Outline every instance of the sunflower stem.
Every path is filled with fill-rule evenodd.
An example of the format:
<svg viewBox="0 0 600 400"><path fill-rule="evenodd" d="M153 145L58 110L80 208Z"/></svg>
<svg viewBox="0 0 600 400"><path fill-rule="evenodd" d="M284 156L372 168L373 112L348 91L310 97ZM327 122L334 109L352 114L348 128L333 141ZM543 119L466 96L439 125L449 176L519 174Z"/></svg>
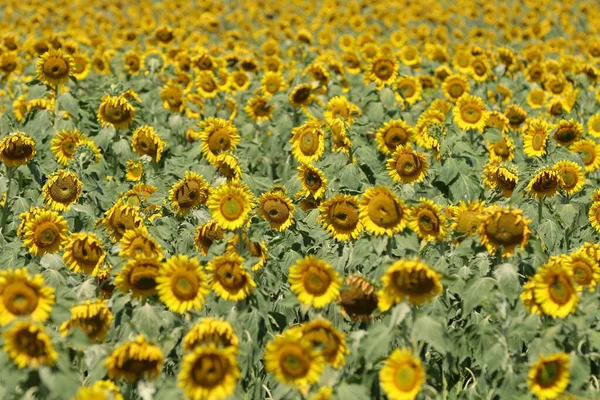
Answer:
<svg viewBox="0 0 600 400"><path fill-rule="evenodd" d="M14 172L15 168L7 166L7 180L8 178L6 196L4 203L2 215L2 219L0 225L0 229L4 237L5 235L5 228L8 217L8 211L9 213L8 204L10 199L11 185L13 177Z"/></svg>
<svg viewBox="0 0 600 400"><path fill-rule="evenodd" d="M54 102L55 100L54 109L54 124L53 122L54 130L57 131L58 130L56 124L57 126L58 115L59 109L58 98L59 84L56 84L54 88Z"/></svg>
<svg viewBox="0 0 600 400"><path fill-rule="evenodd" d="M538 207L538 224L541 224L542 220L543 210L543 198L542 196L539 200Z"/></svg>

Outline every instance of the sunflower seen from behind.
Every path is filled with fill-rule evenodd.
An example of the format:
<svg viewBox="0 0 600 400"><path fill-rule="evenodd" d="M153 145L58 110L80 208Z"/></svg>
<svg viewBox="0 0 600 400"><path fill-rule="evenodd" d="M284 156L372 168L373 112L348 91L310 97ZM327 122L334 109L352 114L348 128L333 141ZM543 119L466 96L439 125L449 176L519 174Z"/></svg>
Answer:
<svg viewBox="0 0 600 400"><path fill-rule="evenodd" d="M208 279L197 259L184 255L177 254L168 259L160 266L156 280L157 285L156 289L158 293L160 300L172 311L180 314L190 310L201 310L206 300L206 297L210 292L208 285Z"/></svg>
<svg viewBox="0 0 600 400"><path fill-rule="evenodd" d="M538 399L543 400L555 399L566 390L569 384L570 378L569 366L570 362L569 355L564 353L556 353L545 356L541 354L534 364L530 368L528 375L528 385L530 390Z"/></svg>
<svg viewBox="0 0 600 400"><path fill-rule="evenodd" d="M384 365L379 372L379 380L382 388L390 400L414 400L418 394L425 380L425 372L419 358L413 356L411 352L407 349L395 349L389 357L384 361Z"/></svg>
<svg viewBox="0 0 600 400"><path fill-rule="evenodd" d="M222 184L211 191L207 202L207 206L213 218L222 229L227 230L234 230L243 226L254 205L254 196L246 184L235 181L231 181Z"/></svg>
<svg viewBox="0 0 600 400"><path fill-rule="evenodd" d="M288 279L292 292L296 295L301 303L316 308L322 308L336 299L339 295L341 284L341 279L338 274L329 263L312 255L309 255L304 258L297 260L295 264L290 267Z"/></svg>
<svg viewBox="0 0 600 400"><path fill-rule="evenodd" d="M25 267L18 269L7 269L0 272L0 325L5 326L15 319L21 317L28 317L36 321L44 322L48 319L55 303L55 292L53 288L44 285L44 277L40 274L31 276Z"/></svg>
<svg viewBox="0 0 600 400"><path fill-rule="evenodd" d="M221 298L225 300L238 301L246 298L256 286L256 284L252 277L246 269L244 265L244 259L237 254L228 254L215 257L208 263L206 269L208 276L208 283L211 289Z"/></svg>
<svg viewBox="0 0 600 400"><path fill-rule="evenodd" d="M71 315L70 319L63 323L59 330L64 337L74 328L79 328L87 335L90 340L103 343L106 339L107 333L113 320L113 315L105 301L101 300L89 301L89 300L84 303L77 305L71 308Z"/></svg>
<svg viewBox="0 0 600 400"><path fill-rule="evenodd" d="M104 365L107 369L109 378L113 380L124 379L132 383L140 379L155 380L160 374L164 358L161 348L148 342L143 335L138 335L135 340L125 341L112 351L111 355L105 360Z"/></svg>
<svg viewBox="0 0 600 400"><path fill-rule="evenodd" d="M51 338L46 331L44 327L36 323L25 321L18 321L11 325L8 329L3 332L3 338L4 340L3 349L11 360L21 369L26 368L38 368L42 366L53 366L59 357L53 346Z"/></svg>
<svg viewBox="0 0 600 400"><path fill-rule="evenodd" d="M359 203L359 217L366 231L375 235L387 235L391 237L394 233L401 232L406 226L407 222L408 210L403 201L396 196L387 186L378 186L367 189L363 194Z"/></svg>

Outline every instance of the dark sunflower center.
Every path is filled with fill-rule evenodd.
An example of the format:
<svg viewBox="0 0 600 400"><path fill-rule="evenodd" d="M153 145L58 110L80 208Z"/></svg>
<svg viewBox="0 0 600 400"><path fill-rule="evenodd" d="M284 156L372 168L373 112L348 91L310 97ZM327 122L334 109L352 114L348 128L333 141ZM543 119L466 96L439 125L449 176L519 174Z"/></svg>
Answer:
<svg viewBox="0 0 600 400"><path fill-rule="evenodd" d="M328 289L331 283L331 279L328 273L322 269L316 266L310 266L305 273L303 279L303 284L306 291L312 295L317 296L323 295Z"/></svg>
<svg viewBox="0 0 600 400"><path fill-rule="evenodd" d="M440 224L439 218L436 213L432 210L425 208L419 210L417 216L417 221L420 229L426 233L431 233L435 234L435 233L439 232Z"/></svg>
<svg viewBox="0 0 600 400"><path fill-rule="evenodd" d="M44 75L48 76L55 79L59 79L68 76L69 72L69 65L67 61L63 57L57 56L51 56L43 63L42 68Z"/></svg>
<svg viewBox="0 0 600 400"><path fill-rule="evenodd" d="M538 371L537 378L536 380L539 385L545 388L552 387L556 382L559 379L561 370L560 364L556 361L550 361L544 363Z"/></svg>
<svg viewBox="0 0 600 400"><path fill-rule="evenodd" d="M188 301L194 299L197 295L200 284L198 276L192 271L177 271L171 278L171 288L173 293L177 299L184 301Z"/></svg>
<svg viewBox="0 0 600 400"><path fill-rule="evenodd" d="M572 297L573 293L571 285L565 277L560 275L554 277L552 282L549 285L548 291L552 301L561 305L566 304Z"/></svg>
<svg viewBox="0 0 600 400"><path fill-rule="evenodd" d="M376 76L382 81L386 81L392 77L394 73L394 63L389 60L379 60L376 61L373 69Z"/></svg>
<svg viewBox="0 0 600 400"><path fill-rule="evenodd" d="M5 308L14 315L27 315L32 313L36 308L38 304L38 292L33 288L22 282L15 282L7 286L6 286L2 294L2 301Z"/></svg>
<svg viewBox="0 0 600 400"><path fill-rule="evenodd" d="M306 359L306 355L302 351L301 349L295 346L289 345L290 347L289 349L285 349L283 353L280 357L280 365L283 373L287 376L294 378L300 378L305 376L308 374L310 367L310 362Z"/></svg>
<svg viewBox="0 0 600 400"><path fill-rule="evenodd" d="M400 221L402 217L402 211L394 198L384 193L381 193L369 200L368 207L367 206L369 219L378 226L386 228L391 228L397 225Z"/></svg>
<svg viewBox="0 0 600 400"><path fill-rule="evenodd" d="M51 198L55 201L64 204L68 204L72 202L77 198L78 190L78 183L75 177L69 175L65 176L59 176L57 180L49 187L49 193Z"/></svg>
<svg viewBox="0 0 600 400"><path fill-rule="evenodd" d="M220 265L216 272L216 276L221 285L228 290L235 291L239 291L245 286L247 282L247 278L245 274L244 275L239 265L234 263L228 262Z"/></svg>
<svg viewBox="0 0 600 400"><path fill-rule="evenodd" d="M231 145L231 137L229 131L225 129L218 129L209 135L208 144L209 150L213 153L217 154L223 151L229 150Z"/></svg>
<svg viewBox="0 0 600 400"><path fill-rule="evenodd" d="M358 211L354 205L350 203L343 201L344 202L339 202L332 205L330 211L330 221L336 231L346 232L350 232L354 230L358 223Z"/></svg>
<svg viewBox="0 0 600 400"><path fill-rule="evenodd" d="M390 151L394 151L398 145L405 145L409 138L409 134L404 128L400 127L390 127L384 134L384 142L386 146Z"/></svg>
<svg viewBox="0 0 600 400"><path fill-rule="evenodd" d="M200 357L194 364L192 368L192 380L199 386L210 389L222 383L226 375L229 366L227 360L215 354L207 354Z"/></svg>
<svg viewBox="0 0 600 400"><path fill-rule="evenodd" d="M287 221L289 217L290 211L286 203L279 199L272 199L266 201L263 206L264 212L268 215L268 219L273 222L281 224Z"/></svg>
<svg viewBox="0 0 600 400"><path fill-rule="evenodd" d="M35 358L42 357L46 355L47 351L45 343L42 340L38 339L38 332L30 332L28 329L24 329L15 336L16 344L17 349L19 353L23 353L30 357Z"/></svg>
<svg viewBox="0 0 600 400"><path fill-rule="evenodd" d="M511 214L503 214L497 218L493 218L485 228L486 235L495 243L506 246L517 245L523 240L524 232L522 222L518 222L515 216Z"/></svg>

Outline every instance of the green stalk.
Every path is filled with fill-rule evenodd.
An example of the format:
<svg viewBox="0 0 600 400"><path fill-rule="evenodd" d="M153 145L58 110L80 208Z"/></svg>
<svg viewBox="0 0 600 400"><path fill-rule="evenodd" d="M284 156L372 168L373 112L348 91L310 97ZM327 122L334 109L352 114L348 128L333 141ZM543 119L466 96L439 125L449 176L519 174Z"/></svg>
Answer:
<svg viewBox="0 0 600 400"><path fill-rule="evenodd" d="M8 211L9 213L8 205L10 198L11 184L15 168L7 166L7 180L8 178L6 197L3 209L2 215L2 219L0 225L0 229L5 237L5 228L8 217Z"/></svg>
<svg viewBox="0 0 600 400"><path fill-rule="evenodd" d="M543 198L542 196L539 200L538 207L538 224L541 224L543 211Z"/></svg>

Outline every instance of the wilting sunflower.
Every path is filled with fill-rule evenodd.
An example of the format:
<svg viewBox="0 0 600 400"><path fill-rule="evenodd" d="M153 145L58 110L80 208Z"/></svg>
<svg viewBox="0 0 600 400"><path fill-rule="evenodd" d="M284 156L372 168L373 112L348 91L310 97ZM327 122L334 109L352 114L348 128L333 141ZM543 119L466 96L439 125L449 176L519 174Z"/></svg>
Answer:
<svg viewBox="0 0 600 400"><path fill-rule="evenodd" d="M209 196L210 184L200 175L191 171L186 171L183 179L174 184L169 193L169 199L174 210L180 215L186 215L190 210L205 204Z"/></svg>
<svg viewBox="0 0 600 400"><path fill-rule="evenodd" d="M590 292L594 292L596 287L600 282L600 265L595 257L588 255L584 249L581 249L570 254L566 259L569 267L573 272L573 278L576 284L582 287L587 287Z"/></svg>
<svg viewBox="0 0 600 400"><path fill-rule="evenodd" d="M495 205L487 209L486 215L483 224L480 225L479 232L481 242L490 254L495 254L499 247L503 247L502 256L507 257L513 254L515 247L520 246L522 250L527 243L531 231L529 227L530 220L524 217L522 210L516 209L508 209Z"/></svg>
<svg viewBox="0 0 600 400"><path fill-rule="evenodd" d="M85 135L76 129L69 131L61 131L57 132L50 142L50 149L56 158L57 163L67 166L72 159L78 144L84 140L85 140Z"/></svg>
<svg viewBox="0 0 600 400"><path fill-rule="evenodd" d="M557 353L546 356L540 356L535 363L530 369L528 375L528 385L531 392L541 400L554 399L564 392L569 384L570 373L569 368L569 355L564 353Z"/></svg>
<svg viewBox="0 0 600 400"><path fill-rule="evenodd" d="M366 231L376 235L382 235L386 234L391 237L394 233L402 231L406 226L408 210L403 201L396 196L390 189L384 186L378 186L367 189L363 194L359 204L359 217Z"/></svg>
<svg viewBox="0 0 600 400"><path fill-rule="evenodd" d="M489 163L511 162L514 158L514 154L515 149L514 142L508 135L503 134L503 139L495 142L488 142L487 145L489 153Z"/></svg>
<svg viewBox="0 0 600 400"><path fill-rule="evenodd" d="M184 255L175 255L163 262L159 270L156 280L159 297L164 304L173 312L182 313L192 309L201 310L205 302L205 298L210 292L208 286L206 277L198 260Z"/></svg>
<svg viewBox="0 0 600 400"><path fill-rule="evenodd" d="M105 301L99 300L92 302L88 300L83 304L77 305L71 308L71 316L69 320L63 323L60 327L60 331L65 337L70 330L76 327L81 329L88 337L91 341L104 342L112 321L113 316Z"/></svg>
<svg viewBox="0 0 600 400"><path fill-rule="evenodd" d="M536 199L549 198L553 197L558 191L559 187L564 185L561 175L553 168L548 168L538 171L530 181L527 186L530 195Z"/></svg>
<svg viewBox="0 0 600 400"><path fill-rule="evenodd" d="M442 240L447 234L446 217L443 215L441 206L436 204L431 200L424 198L420 198L420 205L413 207L410 210L408 220L409 227L416 233L418 237L428 241Z"/></svg>
<svg viewBox="0 0 600 400"><path fill-rule="evenodd" d="M412 127L402 120L391 120L383 125L376 133L375 139L377 143L378 150L387 155L394 153L399 145L405 146L411 141L413 134Z"/></svg>
<svg viewBox="0 0 600 400"><path fill-rule="evenodd" d="M391 157L387 161L387 169L391 178L396 182L401 183L413 184L422 181L427 175L427 170L429 167L424 155L413 150L410 145L398 145Z"/></svg>
<svg viewBox="0 0 600 400"><path fill-rule="evenodd" d="M583 168L578 164L574 162L566 160L556 162L553 168L561 178L561 188L568 194L576 193L582 189L585 183L585 178Z"/></svg>
<svg viewBox="0 0 600 400"><path fill-rule="evenodd" d="M515 130L519 129L522 124L526 121L527 115L527 111L520 106L512 104L507 106L503 114L508 118L510 127Z"/></svg>
<svg viewBox="0 0 600 400"><path fill-rule="evenodd" d="M254 205L254 197L248 186L241 182L231 181L222 184L215 189L211 191L207 203L207 205L213 217L222 229L229 230L235 230L243 225Z"/></svg>
<svg viewBox="0 0 600 400"><path fill-rule="evenodd" d="M197 227L195 236L194 241L196 249L202 254L206 256L213 242L218 240L222 240L224 236L224 232L222 228L220 228L218 224L214 219L202 225Z"/></svg>
<svg viewBox="0 0 600 400"><path fill-rule="evenodd" d="M133 122L135 115L135 108L130 103L127 98L122 95L118 96L112 96L106 95L101 98L102 102L99 107L97 117L102 127L111 125L118 129L126 129L130 127Z"/></svg>
<svg viewBox="0 0 600 400"><path fill-rule="evenodd" d="M138 128L133 132L132 139L132 149L140 156L146 155L151 157L154 162L159 162L166 143L159 137L153 127L145 125Z"/></svg>
<svg viewBox="0 0 600 400"><path fill-rule="evenodd" d="M36 64L37 78L48 85L53 87L57 85L65 83L74 73L74 66L73 57L60 49L56 50L52 49L40 56Z"/></svg>
<svg viewBox="0 0 600 400"><path fill-rule="evenodd" d="M52 366L57 361L58 357L51 340L44 327L35 323L24 321L18 321L3 333L4 344L3 349L7 354L19 368L37 368L41 366Z"/></svg>
<svg viewBox="0 0 600 400"><path fill-rule="evenodd" d="M453 109L453 113L454 121L460 129L464 130L475 129L481 132L484 130L489 114L486 110L485 104L479 97L469 94L465 94L458 99L454 108Z"/></svg>
<svg viewBox="0 0 600 400"><path fill-rule="evenodd" d="M372 318L372 313L377 309L378 301L375 286L364 278L358 275L347 276L344 282L344 286L342 287L338 301L341 307L341 311L342 315L355 321L369 322Z"/></svg>
<svg viewBox="0 0 600 400"><path fill-rule="evenodd" d="M258 96L252 98L248 100L244 109L247 114L248 114L249 118L255 121L268 121L272 117L274 110L275 106L273 104L269 104L269 98L262 96Z"/></svg>
<svg viewBox="0 0 600 400"><path fill-rule="evenodd" d="M325 147L324 132L321 128L320 123L314 120L309 120L309 121L300 126L292 129L292 137L290 141L292 144L292 155L301 163L310 163L319 159L323 155Z"/></svg>
<svg viewBox="0 0 600 400"><path fill-rule="evenodd" d="M580 140L569 147L571 152L576 152L581 154L582 160L584 164L586 172L591 172L595 171L600 168L600 146L593 140L590 139L586 140Z"/></svg>
<svg viewBox="0 0 600 400"><path fill-rule="evenodd" d="M140 258L129 260L115 279L115 285L121 292L126 293L131 291L133 297L147 297L153 295L156 291L157 282L156 279L161 265L160 261L154 259L138 257Z"/></svg>
<svg viewBox="0 0 600 400"><path fill-rule="evenodd" d="M510 198L516 185L518 182L518 171L516 167L508 165L497 165L488 163L484 167L483 181L485 186L491 189L500 189L506 198Z"/></svg>
<svg viewBox="0 0 600 400"><path fill-rule="evenodd" d="M208 282L212 290L220 297L226 300L237 301L246 298L254 288L256 284L244 266L244 259L237 254L227 254L215 257L207 264L206 270L209 276Z"/></svg>
<svg viewBox="0 0 600 400"><path fill-rule="evenodd" d="M523 149L527 157L543 157L546 153L546 146L550 127L547 122L540 118L534 118L527 121L523 129Z"/></svg>
<svg viewBox="0 0 600 400"><path fill-rule="evenodd" d="M288 98L290 104L294 107L298 108L302 108L306 107L312 103L314 99L313 89L311 85L307 84L301 84L294 87L290 93Z"/></svg>
<svg viewBox="0 0 600 400"><path fill-rule="evenodd" d="M557 143L559 145L568 147L576 142L582 138L584 133L583 126L582 124L575 120L571 119L572 120L561 120L558 124L557 128L553 135L553 138Z"/></svg>
<svg viewBox="0 0 600 400"><path fill-rule="evenodd" d="M77 201L81 194L83 184L75 173L65 170L59 170L49 176L42 189L44 201L48 203L52 209L59 211L65 211L70 209L71 204Z"/></svg>
<svg viewBox="0 0 600 400"><path fill-rule="evenodd" d="M235 353L231 348L219 349L212 345L205 347L197 347L193 353L188 354L183 357L181 371L178 376L178 386L183 389L186 397L192 399L210 399L219 400L227 398L232 395L235 390L237 381L240 376L240 371L235 357Z"/></svg>
<svg viewBox="0 0 600 400"><path fill-rule="evenodd" d="M200 138L202 142L202 155L210 162L214 162L218 154L225 152L234 150L240 140L240 137L236 128L231 121L229 121L218 118L209 117L200 124L202 130L200 133Z"/></svg>
<svg viewBox="0 0 600 400"><path fill-rule="evenodd" d="M228 322L214 319L207 317L195 324L183 339L182 347L184 350L191 351L198 347L204 347L210 345L220 348L228 348L232 349L234 353L238 353L239 340L232 327Z"/></svg>
<svg viewBox="0 0 600 400"><path fill-rule="evenodd" d="M467 77L461 74L456 73L448 76L444 81L442 85L442 91L444 95L447 99L451 101L455 101L459 99L463 94L470 92L470 86L469 81Z"/></svg>
<svg viewBox="0 0 600 400"><path fill-rule="evenodd" d="M162 248L149 234L148 230L144 225L136 228L126 230L119 242L120 251L119 256L125 259L128 258L137 258L139 257L155 259L159 261L162 259L164 250Z"/></svg>
<svg viewBox="0 0 600 400"><path fill-rule="evenodd" d="M408 349L395 349L389 357L385 360L384 365L379 372L379 379L382 387L387 396L391 400L411 400L415 399L425 381L425 372L419 358L414 357Z"/></svg>
<svg viewBox="0 0 600 400"><path fill-rule="evenodd" d="M144 173L144 169L143 164L141 161L128 160L126 164L126 174L125 178L129 181L135 182L140 181Z"/></svg>
<svg viewBox="0 0 600 400"><path fill-rule="evenodd" d="M336 152L342 152L350 158L350 151L352 147L352 142L348 136L346 132L346 124L341 118L333 119L329 125L331 135L332 145L331 151Z"/></svg>
<svg viewBox="0 0 600 400"><path fill-rule="evenodd" d="M381 56L372 61L369 67L365 72L365 83L375 82L378 88L381 88L394 82L396 79L398 72L398 62L395 57Z"/></svg>
<svg viewBox="0 0 600 400"><path fill-rule="evenodd" d="M282 232L293 224L294 220L293 214L295 208L290 199L285 196L285 193L278 190L271 190L261 195L261 196L258 200L258 209L262 218L266 220L270 225L272 229Z"/></svg>
<svg viewBox="0 0 600 400"><path fill-rule="evenodd" d="M455 232L463 236L472 236L476 235L485 216L484 208L484 204L481 200L466 203L461 200L458 206L448 206L451 215L452 221L450 228Z"/></svg>
<svg viewBox="0 0 600 400"><path fill-rule="evenodd" d="M23 242L34 256L41 256L48 253L52 254L58 252L63 246L68 238L68 226L66 220L61 215L54 211L46 210L42 210L26 222L24 229Z"/></svg>
<svg viewBox="0 0 600 400"><path fill-rule="evenodd" d="M319 349L326 362L336 368L345 364L345 356L350 353L346 345L345 334L341 333L330 322L322 318L318 318L301 325L302 337L312 343L313 347Z"/></svg>
<svg viewBox="0 0 600 400"><path fill-rule="evenodd" d="M330 99L327 104L326 111L324 112L324 116L327 122L331 123L335 119L340 118L350 125L354 122L354 116L360 115L360 108L356 105L348 101L345 96L335 96Z"/></svg>
<svg viewBox="0 0 600 400"><path fill-rule="evenodd" d="M110 209L105 212L105 217L100 220L107 230L113 242L119 241L127 230L137 228L145 225L137 207L127 204L125 204L121 201L117 201Z"/></svg>
<svg viewBox="0 0 600 400"><path fill-rule="evenodd" d="M358 199L354 196L338 194L324 202L319 207L320 214L318 220L327 231L331 233L334 238L338 241L349 241L353 239L357 239L363 229L363 225L359 217Z"/></svg>
<svg viewBox="0 0 600 400"><path fill-rule="evenodd" d="M84 273L94 275L98 269L104 262L106 256L106 252L102 243L95 234L79 232L72 234L66 244L63 255L63 259L68 268L76 273Z"/></svg>
<svg viewBox="0 0 600 400"><path fill-rule="evenodd" d="M292 328L282 334L276 336L266 344L264 356L265 366L266 370L274 375L277 380L293 387L304 389L309 385L317 382L326 364L324 359L320 352L313 346L309 340L303 339L301 329L297 328Z"/></svg>
<svg viewBox="0 0 600 400"><path fill-rule="evenodd" d="M317 308L321 308L333 301L338 297L341 284L341 280L337 272L326 262L317 258L312 255L308 255L304 259L300 259L290 268L288 280L292 291L298 298L301 303Z"/></svg>
<svg viewBox="0 0 600 400"><path fill-rule="evenodd" d="M382 289L377 293L378 301L378 308L383 312L387 311L394 305L407 299L412 305L419 305L432 299L442 293L443 289L440 279L443 277L425 264L419 260L399 260L392 264L381 278L383 285Z"/></svg>
<svg viewBox="0 0 600 400"><path fill-rule="evenodd" d="M135 341L128 341L119 345L106 360L104 364L108 371L109 378L114 380L122 378L132 383L141 378L152 380L157 378L161 372L164 356L160 347L151 344L146 341L143 335L138 335Z"/></svg>
<svg viewBox="0 0 600 400"><path fill-rule="evenodd" d="M25 268L20 269L9 269L0 271L0 325L4 326L10 323L14 319L20 317L27 316L36 321L46 321L49 317L53 306L55 302L54 288L44 286L44 277L40 274L30 276Z"/></svg>
<svg viewBox="0 0 600 400"><path fill-rule="evenodd" d="M298 179L301 181L303 190L303 195L310 196L315 199L323 198L327 188L327 180L323 172L319 169L309 164L305 164L301 163L298 167Z"/></svg>
<svg viewBox="0 0 600 400"><path fill-rule="evenodd" d="M32 160L36 153L36 145L33 139L29 136L19 131L4 138L0 142L0 161L10 167L17 167L26 164Z"/></svg>

